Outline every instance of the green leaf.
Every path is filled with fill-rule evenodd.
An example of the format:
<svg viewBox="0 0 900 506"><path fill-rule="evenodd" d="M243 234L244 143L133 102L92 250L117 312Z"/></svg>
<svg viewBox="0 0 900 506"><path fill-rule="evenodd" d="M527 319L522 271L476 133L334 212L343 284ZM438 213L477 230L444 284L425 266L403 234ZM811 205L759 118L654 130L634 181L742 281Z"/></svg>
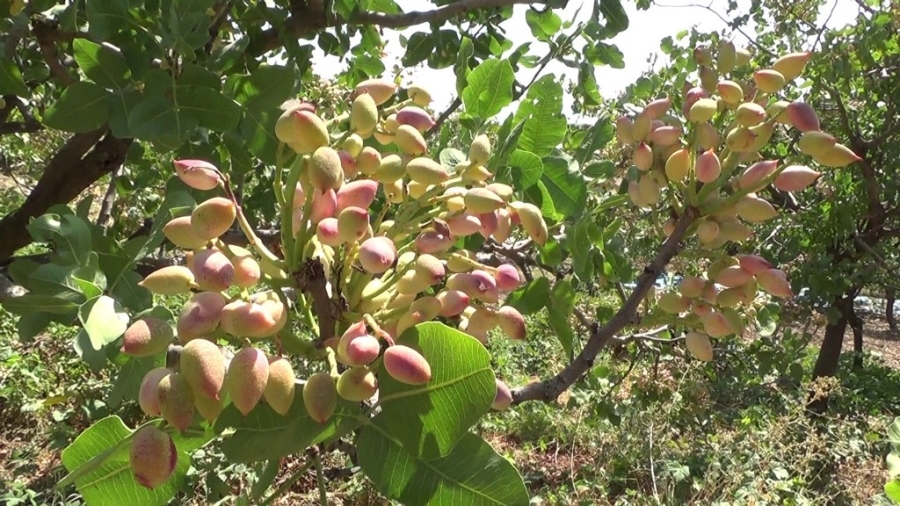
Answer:
<svg viewBox="0 0 900 506"><path fill-rule="evenodd" d="M600 153L615 136L615 129L607 114L603 114L596 122L592 128L588 131L587 142L581 145L576 153L575 160L582 166L586 165L588 161L592 160L595 154Z"/></svg>
<svg viewBox="0 0 900 506"><path fill-rule="evenodd" d="M518 190L524 190L532 186L538 182L543 174L543 163L538 155L517 148L510 156L507 162L514 188Z"/></svg>
<svg viewBox="0 0 900 506"><path fill-rule="evenodd" d="M106 123L109 116L109 102L110 92L98 85L87 81L77 81L66 87L59 99L47 111L43 119L44 125L54 129L75 133L85 133L98 129Z"/></svg>
<svg viewBox="0 0 900 506"><path fill-rule="evenodd" d="M532 152L542 158L550 155L555 147L559 145L566 136L567 120L562 114L562 86L556 76L548 74L540 78L533 84L516 112L516 121L525 121L525 129L519 139L519 149Z"/></svg>
<svg viewBox="0 0 900 506"><path fill-rule="evenodd" d="M100 39L107 39L121 28L128 26L129 22L125 9L128 3L118 0L85 0L85 10L88 23L88 33Z"/></svg>
<svg viewBox="0 0 900 506"><path fill-rule="evenodd" d="M494 451L489 444L475 434L467 433L449 454L442 458L434 459L418 459L406 452L401 442L378 427L370 425L363 428L356 441L360 466L382 494L403 504L466 505L501 505L506 506L529 505L530 496L522 479L512 464Z"/></svg>
<svg viewBox="0 0 900 506"><path fill-rule="evenodd" d="M411 35L406 43L406 51L401 60L402 64L406 67L412 67L426 60L435 50L435 38L432 33L416 32Z"/></svg>
<svg viewBox="0 0 900 506"><path fill-rule="evenodd" d="M379 400L382 410L374 419L392 438L400 442L406 451L417 457L432 459L449 454L457 442L489 409L496 393L495 377L490 365L490 356L482 344L463 333L436 321L418 325L404 332L396 343L409 346L419 351L431 366L432 378L427 384L415 386L401 383L381 369L379 376Z"/></svg>
<svg viewBox="0 0 900 506"><path fill-rule="evenodd" d="M549 319L549 323L556 333L561 344L567 355L571 357L573 352L574 334L573 327L569 320L575 305L576 295L571 283L568 279L563 279L556 282L551 292L550 299L550 304L548 308Z"/></svg>
<svg viewBox="0 0 900 506"><path fill-rule="evenodd" d="M237 126L241 115L241 110L237 104L217 90L206 87L196 87L188 90L180 95L179 100L180 109L185 112L197 118L199 126L218 132L229 130Z"/></svg>
<svg viewBox="0 0 900 506"><path fill-rule="evenodd" d="M572 255L575 275L581 280L586 281L590 279L593 274L593 266L591 252L593 245L589 233L589 225L593 223L587 219L577 221L571 231L568 248Z"/></svg>
<svg viewBox="0 0 900 506"><path fill-rule="evenodd" d="M40 266L31 273L25 286L35 295L45 295L57 297L79 304L83 303L87 298L75 278L78 266L49 263Z"/></svg>
<svg viewBox="0 0 900 506"><path fill-rule="evenodd" d="M599 10L606 21L606 25L601 32L601 37L606 38L611 38L627 29L629 25L629 22L627 14L621 3L621 0L600 0L599 5Z"/></svg>
<svg viewBox="0 0 900 506"><path fill-rule="evenodd" d="M190 131L197 127L198 119L194 116L188 114L176 107L174 103L163 95L150 94L130 112L128 119L128 125L134 136L144 140L161 141L178 145L186 139ZM179 97L180 101L188 97Z"/></svg>
<svg viewBox="0 0 900 506"><path fill-rule="evenodd" d="M84 303L79 310L79 319L88 335L91 343L95 350L99 350L123 335L128 325L129 317L117 301L106 295L102 295Z"/></svg>
<svg viewBox="0 0 900 506"><path fill-rule="evenodd" d="M543 173L541 180L550 196L555 210L566 216L571 216L583 211L587 196L587 187L583 178L579 173L571 170L569 164L565 159L557 157L548 157L543 160Z"/></svg>
<svg viewBox="0 0 900 506"><path fill-rule="evenodd" d="M584 166L583 173L585 176L597 179L602 181L610 179L616 173L616 166L612 161L608 160L603 160L605 161L591 162Z"/></svg>
<svg viewBox="0 0 900 506"><path fill-rule="evenodd" d="M31 313L42 312L56 314L68 314L77 309L79 304L68 300L52 296L29 294L16 297L12 297L5 300L2 304L3 308L14 314L23 315Z"/></svg>
<svg viewBox="0 0 900 506"><path fill-rule="evenodd" d="M622 69L625 67L624 56L617 46L599 42L592 48L588 49L585 53L585 57L589 59L594 65L608 65L613 68L618 69Z"/></svg>
<svg viewBox="0 0 900 506"><path fill-rule="evenodd" d="M20 316L16 325L16 329L21 342L26 343L33 341L33 338L45 330L51 322L50 317L47 313L31 313Z"/></svg>
<svg viewBox="0 0 900 506"><path fill-rule="evenodd" d="M526 22L535 38L543 42L549 42L551 37L559 31L562 26L561 18L551 9L546 9L540 13L533 9L529 9L526 13Z"/></svg>
<svg viewBox="0 0 900 506"><path fill-rule="evenodd" d="M28 99L31 95L31 91L26 84L18 67L12 59L8 58L0 58L0 95L14 95Z"/></svg>
<svg viewBox="0 0 900 506"><path fill-rule="evenodd" d="M468 63L475 51L473 41L468 37L463 37L461 41L460 48L458 53L454 71L456 76L456 84L457 94L461 94L465 88L470 70L468 67Z"/></svg>
<svg viewBox="0 0 900 506"><path fill-rule="evenodd" d="M467 158L467 154L460 150L455 148L445 148L440 151L439 156L440 163L449 170L451 171L455 170L456 165L466 160Z"/></svg>
<svg viewBox="0 0 900 506"><path fill-rule="evenodd" d="M895 479L886 483L884 487L885 494L889 499L895 503L900 503L900 480Z"/></svg>
<svg viewBox="0 0 900 506"><path fill-rule="evenodd" d="M235 429L234 433L226 438L221 445L221 449L225 456L233 462L242 463L268 460L300 452L309 446L346 433L358 426L361 420L360 403L351 403L339 398L336 411L325 424L320 424L309 417L302 398L302 385L297 385L293 402L289 411L285 416L280 415L264 403L260 403L245 417L231 404L226 407L215 422L215 431L220 434L226 429Z"/></svg>
<svg viewBox="0 0 900 506"><path fill-rule="evenodd" d="M542 276L535 279L523 287L511 292L507 298L505 304L514 307L523 315L530 315L538 312L549 304L550 300L550 279Z"/></svg>
<svg viewBox="0 0 900 506"><path fill-rule="evenodd" d="M900 452L900 417L895 417L892 423L888 429L888 438L894 450Z"/></svg>
<svg viewBox="0 0 900 506"><path fill-rule="evenodd" d="M105 367L108 360L106 350L99 350L94 348L89 336L83 328L78 330L73 341L73 347L77 355L90 367L93 372L98 373Z"/></svg>
<svg viewBox="0 0 900 506"><path fill-rule="evenodd" d="M275 124L281 114L280 110L274 109L260 110L247 108L241 121L240 128L241 134L246 143L246 148L261 161L268 164L274 164L276 160L275 154L279 142L274 133Z"/></svg>
<svg viewBox="0 0 900 506"><path fill-rule="evenodd" d="M88 78L98 85L120 91L128 85L131 72L124 58L118 53L109 47L100 45L82 38L76 38L73 42L73 55L75 60L80 68Z"/></svg>
<svg viewBox="0 0 900 506"><path fill-rule="evenodd" d="M488 119L498 114L501 110L512 102L512 87L514 80L513 68L508 60L489 59L482 62L468 75L467 84L462 93L462 100L467 113L471 116L483 119Z"/></svg>
<svg viewBox="0 0 900 506"><path fill-rule="evenodd" d="M122 92L114 94L109 101L110 112L109 113L109 123L112 133L119 138L125 138L133 136L128 123L128 118L132 111L144 100L144 95L134 90L123 90Z"/></svg>
<svg viewBox="0 0 900 506"><path fill-rule="evenodd" d="M32 237L39 242L48 242L54 245L55 260L64 265L87 265L88 259L93 247L90 229L87 223L80 218L72 214L61 216L51 213L47 213L33 220L26 227Z"/></svg>
<svg viewBox="0 0 900 506"><path fill-rule="evenodd" d="M294 72L287 67L280 65L260 65L248 76L235 76L230 88L235 99L249 109L263 110L276 108L289 98L294 88Z"/></svg>
<svg viewBox="0 0 900 506"><path fill-rule="evenodd" d="M110 416L97 422L79 435L62 453L62 462L69 472L75 474L75 487L87 504L127 504L131 506L161 506L167 504L184 484L186 475L190 466L190 454L210 440L211 432L188 431L184 434L174 433L172 438L177 450L176 468L172 478L155 488L149 489L138 484L130 470L128 442L133 433L118 416ZM77 472L84 465L86 472Z"/></svg>

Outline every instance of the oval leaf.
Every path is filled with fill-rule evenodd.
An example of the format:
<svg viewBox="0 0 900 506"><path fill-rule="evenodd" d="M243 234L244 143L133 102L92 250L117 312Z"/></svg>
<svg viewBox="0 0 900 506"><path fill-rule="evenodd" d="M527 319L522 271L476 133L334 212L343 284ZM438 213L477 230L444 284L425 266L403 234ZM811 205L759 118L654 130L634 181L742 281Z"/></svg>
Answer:
<svg viewBox="0 0 900 506"><path fill-rule="evenodd" d="M58 101L51 106L43 118L43 123L50 128L75 133L83 133L95 130L102 126L107 121L109 113L109 98L113 95L99 85L86 81L78 81L69 85L63 92Z"/></svg>

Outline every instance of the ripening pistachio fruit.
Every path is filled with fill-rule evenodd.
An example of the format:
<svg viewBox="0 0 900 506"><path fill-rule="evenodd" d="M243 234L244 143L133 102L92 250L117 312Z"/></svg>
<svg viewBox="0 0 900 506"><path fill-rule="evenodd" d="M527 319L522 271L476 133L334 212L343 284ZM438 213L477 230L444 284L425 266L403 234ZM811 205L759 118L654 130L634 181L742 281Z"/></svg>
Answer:
<svg viewBox="0 0 900 506"><path fill-rule="evenodd" d="M191 216L191 226L195 235L196 236L206 241L219 237L230 229L236 218L237 211L234 202L230 199L222 197L213 197L203 202L193 209Z"/></svg>
<svg viewBox="0 0 900 506"><path fill-rule="evenodd" d="M221 180L221 174L215 165L202 160L184 159L186 160L175 160L173 163L179 179L191 188L204 191L211 190L217 187Z"/></svg>
<svg viewBox="0 0 900 506"><path fill-rule="evenodd" d="M130 470L136 481L142 486L149 489L155 488L163 484L170 479L174 472L177 461L177 450L170 435L152 425L148 425L139 429L134 435L130 444L129 457Z"/></svg>
<svg viewBox="0 0 900 506"><path fill-rule="evenodd" d="M350 128L353 132L366 133L374 130L378 122L378 112L377 105L372 95L367 93L361 93L353 101L351 105L350 118Z"/></svg>
<svg viewBox="0 0 900 506"><path fill-rule="evenodd" d="M157 398L161 416L171 425L183 433L191 423L195 412L194 396L186 379L182 373L174 372L163 377L157 387Z"/></svg>
<svg viewBox="0 0 900 506"><path fill-rule="evenodd" d="M754 73L754 80L760 91L771 94L776 93L784 87L785 83L785 76L776 70L768 69L762 69L764 70L759 70Z"/></svg>
<svg viewBox="0 0 900 506"><path fill-rule="evenodd" d="M418 107L427 107L431 102L432 98L430 92L422 85L417 83L409 87L407 91L408 96Z"/></svg>
<svg viewBox="0 0 900 506"><path fill-rule="evenodd" d="M487 165L492 153L492 147L488 135L480 134L474 138L469 148L468 159L471 164L476 165L483 166Z"/></svg>
<svg viewBox="0 0 900 506"><path fill-rule="evenodd" d="M335 381L328 372L318 372L311 375L307 380L303 387L302 396L306 409L312 419L320 424L324 424L330 419L337 407L338 393Z"/></svg>
<svg viewBox="0 0 900 506"><path fill-rule="evenodd" d="M201 290L208 291L223 291L228 289L234 280L235 270L233 265L226 255L221 251L215 248L198 251L194 256L191 268L194 274L195 282Z"/></svg>
<svg viewBox="0 0 900 506"><path fill-rule="evenodd" d="M431 368L427 360L418 351L405 345L395 344L387 349L383 356L383 365L387 373L393 378L402 383L410 385L421 385L430 381L432 376Z"/></svg>
<svg viewBox="0 0 900 506"><path fill-rule="evenodd" d="M194 274L188 267L176 265L177 266L168 266L153 272L137 284L156 294L165 295L174 295L184 293L188 293L194 284Z"/></svg>
<svg viewBox="0 0 900 506"><path fill-rule="evenodd" d="M355 91L358 95L365 93L371 96L377 106L381 105L388 101L394 94L397 88L397 84L391 81L377 78L362 81L356 86Z"/></svg>
<svg viewBox="0 0 900 506"><path fill-rule="evenodd" d="M191 222L191 216L188 215L175 218L169 221L163 228L163 232L167 239L176 246L187 250L202 249L208 241L195 235Z"/></svg>
<svg viewBox="0 0 900 506"><path fill-rule="evenodd" d="M252 347L246 347L236 353L229 364L224 384L235 407L245 416L250 412L263 397L269 373L269 363L264 353L259 349Z"/></svg>
<svg viewBox="0 0 900 506"><path fill-rule="evenodd" d="M416 156L422 156L427 150L427 144L422 134L411 125L400 125L394 135L393 141L405 154Z"/></svg>
<svg viewBox="0 0 900 506"><path fill-rule="evenodd" d="M370 273L379 274L388 270L393 264L396 259L397 251L393 241L386 237L382 236L375 236L364 241L360 246L358 259L364 270Z"/></svg>
<svg viewBox="0 0 900 506"><path fill-rule="evenodd" d="M713 348L708 336L699 332L689 332L685 337L685 345L691 355L696 359L702 361L711 361L713 358Z"/></svg>
<svg viewBox="0 0 900 506"><path fill-rule="evenodd" d="M329 139L327 127L324 121L313 112L302 107L286 110L276 122L275 129L276 138L288 145L300 155L312 153L320 147L328 145Z"/></svg>
<svg viewBox="0 0 900 506"><path fill-rule="evenodd" d="M351 402L361 402L369 399L377 393L378 385L377 380L373 372L368 367L359 367L345 370L338 379L337 384L337 392L339 396Z"/></svg>
<svg viewBox="0 0 900 506"><path fill-rule="evenodd" d="M512 202L508 205L518 218L523 228L532 240L537 244L541 246L545 244L549 236L549 231L540 209L533 204L521 202Z"/></svg>
<svg viewBox="0 0 900 506"><path fill-rule="evenodd" d="M791 81L800 76L813 53L807 52L796 52L787 54L777 59L772 66L773 70L777 71L783 75L785 81Z"/></svg>
<svg viewBox="0 0 900 506"><path fill-rule="evenodd" d="M344 179L344 174L340 158L337 152L333 148L326 146L322 146L313 153L308 162L308 175L311 186L316 189L317 193L323 193L329 190L336 190L340 188Z"/></svg>
<svg viewBox="0 0 900 506"><path fill-rule="evenodd" d="M419 107L411 106L407 106L398 111L394 117L397 124L389 131L396 131L397 127L402 124L406 124L416 128L419 132L424 133L436 124L434 120L429 113Z"/></svg>
<svg viewBox="0 0 900 506"><path fill-rule="evenodd" d="M158 367L152 369L145 374L139 388L138 402L141 409L147 416L155 417L160 415L158 392L159 382L165 377L174 371L164 367Z"/></svg>
<svg viewBox="0 0 900 506"><path fill-rule="evenodd" d="M158 354L166 350L173 340L174 334L172 327L168 322L154 317L145 316L132 323L126 330L123 336L122 352L131 356L140 357Z"/></svg>
<svg viewBox="0 0 900 506"><path fill-rule="evenodd" d="M181 309L176 325L179 339L183 344L195 339L211 334L218 326L222 310L226 304L225 296L217 292L207 291L194 294Z"/></svg>
<svg viewBox="0 0 900 506"><path fill-rule="evenodd" d="M289 361L284 357L272 357L269 361L269 373L263 393L263 397L273 410L283 416L287 414L291 407L295 396L296 379L294 371Z"/></svg>

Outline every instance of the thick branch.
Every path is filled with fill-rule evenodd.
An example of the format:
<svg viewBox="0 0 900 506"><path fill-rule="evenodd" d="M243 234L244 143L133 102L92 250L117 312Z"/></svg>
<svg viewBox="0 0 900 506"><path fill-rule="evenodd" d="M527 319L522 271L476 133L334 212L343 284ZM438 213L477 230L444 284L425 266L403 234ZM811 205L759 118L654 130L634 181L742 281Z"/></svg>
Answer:
<svg viewBox="0 0 900 506"><path fill-rule="evenodd" d="M32 30L39 44L42 56L50 69L52 74L56 77L66 86L67 86L76 80L59 60L57 54L56 40L59 34L58 25L56 21L45 18L38 18L33 20L32 25Z"/></svg>
<svg viewBox="0 0 900 506"><path fill-rule="evenodd" d="M345 25L375 25L387 28L404 28L426 23L441 23L453 17L473 11L493 9L514 5L548 5L552 0L461 0L436 9L427 11L414 11L402 14L388 14L365 11L359 12L347 19L336 17L329 19L325 12L308 7L294 10L283 26L283 31L277 28L269 28L253 39L247 49L249 55L260 55L282 46L282 36L296 37L332 26Z"/></svg>
<svg viewBox="0 0 900 506"><path fill-rule="evenodd" d="M634 322L637 316L637 309L666 266L677 253L679 249L679 244L685 233L696 217L696 209L689 208L678 221L674 231L663 244L653 261L645 268L629 298L614 316L604 325L594 322L590 337L579 355L559 373L553 377L514 389L512 393L514 404L533 400L552 402L593 367L596 356L624 327Z"/></svg>
<svg viewBox="0 0 900 506"><path fill-rule="evenodd" d="M29 244L31 240L25 229L30 220L43 214L53 205L63 202L69 202L102 176L110 173L123 163L127 150L131 143L132 139L117 139L110 135L106 135L106 127L92 132L73 135L57 152L44 169L40 179L21 207L2 218L0 224L0 263L10 257L16 250Z"/></svg>

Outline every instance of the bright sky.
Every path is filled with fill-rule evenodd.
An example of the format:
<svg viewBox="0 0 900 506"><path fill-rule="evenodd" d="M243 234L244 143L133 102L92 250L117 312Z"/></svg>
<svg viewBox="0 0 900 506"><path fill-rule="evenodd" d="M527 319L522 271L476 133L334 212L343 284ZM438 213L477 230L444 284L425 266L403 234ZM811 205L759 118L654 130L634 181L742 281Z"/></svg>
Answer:
<svg viewBox="0 0 900 506"><path fill-rule="evenodd" d="M631 0L622 0L629 19L629 28L612 40L624 54L625 69L598 67L595 74L601 94L607 98L615 97L649 68L648 58L655 53L661 55L659 43L666 36L674 36L680 31L694 27L701 31L723 30L727 25L715 15L692 0L658 0L659 4L646 11L638 11ZM452 68L437 70L424 66L416 67L414 75L404 74L404 85L413 80L425 82L433 93L432 109L437 113L445 109L455 97L455 78ZM854 0L831 0L819 14L819 24L825 21L834 5L835 9L828 24L831 28L843 26L855 19L858 7ZM506 35L513 43L513 48L534 38L525 20L526 6L516 5L513 18L503 24ZM387 43L385 64L388 74L405 51L399 41L399 33L408 36L418 31L430 30L430 25L424 24L399 31L388 31L384 36ZM331 78L347 66L336 57L325 55L317 48L314 54L314 70L325 79ZM569 0L569 6L559 14L563 21L571 20L583 1L584 5L578 15L578 22L590 17L592 0ZM433 10L436 6L427 0L397 0L397 4L406 12L421 10ZM577 71L553 61L544 72L571 79L577 78ZM727 0L695 0L713 5L724 16ZM542 57L548 47L544 43L532 42L531 53ZM516 76L520 82L528 82L534 72L523 68ZM737 32L733 36L736 46L747 46L747 39ZM739 13L749 10L750 0L738 0ZM513 103L500 114L499 120L516 109L517 104ZM571 104L571 98L567 96L564 100L564 111L568 111ZM665 58L660 58L657 67L666 64ZM752 25L748 33L752 35Z"/></svg>

